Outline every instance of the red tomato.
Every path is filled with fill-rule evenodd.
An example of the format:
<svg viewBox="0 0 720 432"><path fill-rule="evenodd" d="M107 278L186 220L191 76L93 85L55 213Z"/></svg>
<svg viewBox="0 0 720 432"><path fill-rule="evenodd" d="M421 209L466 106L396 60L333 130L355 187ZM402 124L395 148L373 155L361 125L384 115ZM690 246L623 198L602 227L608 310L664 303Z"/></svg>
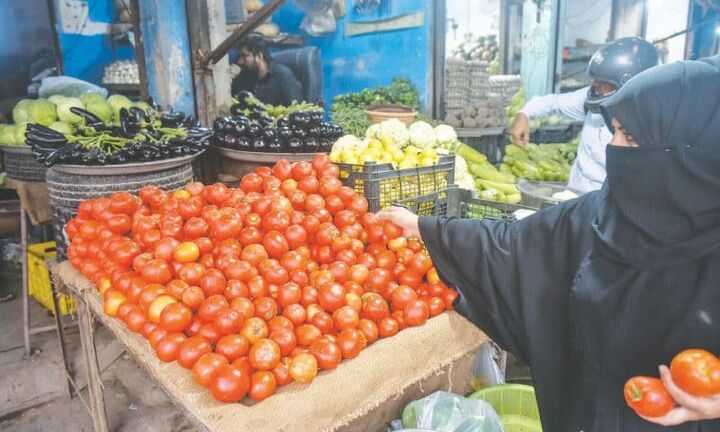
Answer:
<svg viewBox="0 0 720 432"><path fill-rule="evenodd" d="M308 347L314 342L322 337L322 333L319 328L313 325L309 324L305 324L296 328L295 331L298 345Z"/></svg>
<svg viewBox="0 0 720 432"><path fill-rule="evenodd" d="M624 388L624 394L626 402L630 408L634 410L637 414L648 417L661 417L668 413L674 406L674 401L663 385L661 380L656 378L641 376L636 376L627 381Z"/></svg>
<svg viewBox="0 0 720 432"><path fill-rule="evenodd" d="M221 295L214 295L205 299L202 303L198 310L198 316L206 322L214 322L217 318L218 314L229 306L227 300Z"/></svg>
<svg viewBox="0 0 720 432"><path fill-rule="evenodd" d="M321 285L318 294L318 302L323 308L329 312L333 312L341 307L345 305L345 289L341 284L334 282Z"/></svg>
<svg viewBox="0 0 720 432"><path fill-rule="evenodd" d="M192 376L195 382L204 387L208 387L212 382L217 371L223 366L228 365L228 359L220 354L210 352L202 355L195 363L192 368Z"/></svg>
<svg viewBox="0 0 720 432"><path fill-rule="evenodd" d="M262 177L255 173L249 173L244 176L241 180L240 185L241 190L246 193L253 192L262 192L262 184L263 180Z"/></svg>
<svg viewBox="0 0 720 432"><path fill-rule="evenodd" d="M381 292L387 286L391 279L390 271L381 268L377 268L370 271L365 283L365 287L366 291Z"/></svg>
<svg viewBox="0 0 720 432"><path fill-rule="evenodd" d="M367 342L363 333L356 329L352 328L347 328L339 333L336 340L339 347L342 353L343 358L348 359L356 357L360 352L360 351L366 347Z"/></svg>
<svg viewBox="0 0 720 432"><path fill-rule="evenodd" d="M277 315L278 311L278 306L274 299L270 297L263 297L256 299L254 303L255 307L255 316L260 318L267 322Z"/></svg>
<svg viewBox="0 0 720 432"><path fill-rule="evenodd" d="M334 369L342 361L342 353L338 345L323 338L312 343L309 348L312 355L316 358L318 367L325 370Z"/></svg>
<svg viewBox="0 0 720 432"><path fill-rule="evenodd" d="M378 293L367 293L362 296L362 305L360 315L363 318L378 322L384 318L388 317L390 313L388 304Z"/></svg>
<svg viewBox="0 0 720 432"><path fill-rule="evenodd" d="M306 178L310 176L312 172L312 165L308 162L304 161L300 161L293 164L292 169L292 175L295 180L299 181Z"/></svg>
<svg viewBox="0 0 720 432"><path fill-rule="evenodd" d="M194 336L187 339L181 346L176 360L179 364L187 369L191 369L197 360L204 354L212 352L212 347L206 338L199 336Z"/></svg>
<svg viewBox="0 0 720 432"><path fill-rule="evenodd" d="M418 300L412 300L403 308L403 315L405 323L409 326L417 326L422 325L426 322L430 315L430 310L427 304L422 300L416 299Z"/></svg>
<svg viewBox="0 0 720 432"><path fill-rule="evenodd" d="M445 303L443 299L439 297L430 297L426 302L428 306L429 310L430 317L436 316L443 312L445 308Z"/></svg>
<svg viewBox="0 0 720 432"><path fill-rule="evenodd" d="M225 357L229 362L233 362L241 357L246 355L249 349L249 341L243 336L239 334L229 334L229 335L222 337L218 342L215 348L215 352Z"/></svg>
<svg viewBox="0 0 720 432"><path fill-rule="evenodd" d="M235 309L229 308L225 308L218 313L214 323L218 331L222 335L227 335L236 333L240 331L245 317L242 313Z"/></svg>
<svg viewBox="0 0 720 432"><path fill-rule="evenodd" d="M293 329L283 328L276 328L269 334L268 338L276 343L279 348L280 355L284 357L288 356L295 348L297 344L297 340Z"/></svg>
<svg viewBox="0 0 720 432"><path fill-rule="evenodd" d="M256 371L251 375L248 396L255 401L261 401L274 394L277 386L277 382L273 372L267 371Z"/></svg>
<svg viewBox="0 0 720 432"><path fill-rule="evenodd" d="M316 358L312 354L306 353L301 353L292 358L290 362L289 369L290 374L295 381L301 383L308 383L312 381L317 374L317 370L318 366Z"/></svg>
<svg viewBox="0 0 720 432"><path fill-rule="evenodd" d="M204 292L207 297L211 296L224 293L226 286L226 279L221 271L213 268L209 268L200 279L200 286Z"/></svg>
<svg viewBox="0 0 720 432"><path fill-rule="evenodd" d="M400 331L400 327L398 321L393 318L387 317L381 320L378 324L378 332L380 337L383 338L390 337L396 335Z"/></svg>
<svg viewBox="0 0 720 432"><path fill-rule="evenodd" d="M278 259L282 257L290 248L287 239L283 236L281 232L273 230L268 232L267 232L263 238L263 245L265 249L268 253L270 257Z"/></svg>
<svg viewBox="0 0 720 432"><path fill-rule="evenodd" d="M258 370L271 370L276 366L280 359L280 348L276 342L270 339L264 338L255 342L250 349L248 356L251 366Z"/></svg>
<svg viewBox="0 0 720 432"><path fill-rule="evenodd" d="M246 396L250 386L250 380L248 374L237 367L230 365L224 365L217 370L210 385L210 389L213 396L219 401L227 403L237 402Z"/></svg>
<svg viewBox="0 0 720 432"><path fill-rule="evenodd" d="M288 357L281 358L281 360L271 372L275 376L277 384L281 386L286 385L294 381L289 372L289 361Z"/></svg>
<svg viewBox="0 0 720 432"><path fill-rule="evenodd" d="M176 302L164 307L160 315L159 323L162 328L169 332L183 332L189 327L192 319L192 311L187 306L182 303Z"/></svg>
<svg viewBox="0 0 720 432"><path fill-rule="evenodd" d="M336 330L342 331L349 328L353 328L357 327L359 320L359 316L356 310L349 306L343 306L335 311L332 316Z"/></svg>
<svg viewBox="0 0 720 432"><path fill-rule="evenodd" d="M260 339L266 338L269 332L267 325L265 321L257 317L253 317L248 319L244 322L240 333L250 341L251 345L256 343Z"/></svg>
<svg viewBox="0 0 720 432"><path fill-rule="evenodd" d="M268 253L262 245L257 244L253 244L243 248L240 258L245 261L249 262L253 266L257 265L261 261L269 257Z"/></svg>
<svg viewBox="0 0 720 432"><path fill-rule="evenodd" d="M689 349L681 352L674 357L670 366L671 374L674 382L683 390L693 395L703 397L709 397L720 394L720 358L707 351L699 349Z"/></svg>
<svg viewBox="0 0 720 432"><path fill-rule="evenodd" d="M376 323L368 319L362 319L358 322L357 329L363 333L368 344L374 343L379 337L379 332Z"/></svg>

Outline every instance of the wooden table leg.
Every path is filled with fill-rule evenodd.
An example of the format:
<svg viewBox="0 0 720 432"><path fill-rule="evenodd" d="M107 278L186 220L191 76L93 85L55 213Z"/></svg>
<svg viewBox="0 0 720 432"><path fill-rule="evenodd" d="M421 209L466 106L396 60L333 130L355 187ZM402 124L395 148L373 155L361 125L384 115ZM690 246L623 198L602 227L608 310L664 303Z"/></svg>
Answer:
<svg viewBox="0 0 720 432"><path fill-rule="evenodd" d="M108 427L105 406L103 397L102 384L94 341L94 337L92 321L92 316L88 308L84 299L78 298L78 316L81 340L83 353L86 365L87 379L94 428L96 432L108 432Z"/></svg>
<svg viewBox="0 0 720 432"><path fill-rule="evenodd" d="M59 304L55 281L51 279L50 283L51 285L52 295L55 314L54 313L57 335L58 333L59 346L62 358L63 366L66 377L66 392L68 397L72 397L72 384L71 377L72 375L67 356L65 341L65 331Z"/></svg>
<svg viewBox="0 0 720 432"><path fill-rule="evenodd" d="M30 340L30 327L29 304L28 268L28 262L27 258L28 248L27 218L24 206L21 203L20 210L21 244L21 250L22 256L21 260L22 264L22 296L23 314L24 338L25 356L29 357L31 353Z"/></svg>

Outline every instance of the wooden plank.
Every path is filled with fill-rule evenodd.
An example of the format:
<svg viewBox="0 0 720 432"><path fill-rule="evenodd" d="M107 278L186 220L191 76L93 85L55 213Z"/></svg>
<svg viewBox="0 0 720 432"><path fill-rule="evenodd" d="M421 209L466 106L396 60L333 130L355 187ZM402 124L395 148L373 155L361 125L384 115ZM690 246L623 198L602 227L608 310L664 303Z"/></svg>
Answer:
<svg viewBox="0 0 720 432"><path fill-rule="evenodd" d="M97 361L97 356L94 343L94 337L92 325L92 316L84 299L78 299L78 316L83 353L85 361L90 402L95 432L108 432L108 425L102 389L102 384Z"/></svg>
<svg viewBox="0 0 720 432"><path fill-rule="evenodd" d="M186 3L191 49L193 53L194 79L196 98L196 111L201 122L206 125L211 125L216 117L228 114L231 102L231 83L228 58L224 57L216 63L209 69L200 67L201 59L201 53L209 51L214 45L222 42L224 37L225 19L225 11L224 0L187 0Z"/></svg>
<svg viewBox="0 0 720 432"><path fill-rule="evenodd" d="M246 35L250 33L259 25L277 11L287 0L270 0L259 10L252 14L246 22L239 27L229 36L224 40L214 49L206 55L202 61L200 66L204 68L213 63L217 62L225 56L233 46L234 46Z"/></svg>
<svg viewBox="0 0 720 432"><path fill-rule="evenodd" d="M143 101L147 101L149 96L148 89L147 71L145 57L144 44L142 31L140 23L140 17L139 0L131 0L131 11L130 11L134 36L135 46L135 52L136 62L138 66L139 78L140 97Z"/></svg>

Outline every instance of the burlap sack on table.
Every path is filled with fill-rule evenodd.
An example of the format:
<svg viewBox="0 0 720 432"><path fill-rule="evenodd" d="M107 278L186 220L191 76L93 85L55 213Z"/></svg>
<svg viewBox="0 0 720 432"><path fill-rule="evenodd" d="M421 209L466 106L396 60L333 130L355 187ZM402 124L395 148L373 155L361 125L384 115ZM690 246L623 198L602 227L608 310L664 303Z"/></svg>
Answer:
<svg viewBox="0 0 720 432"><path fill-rule="evenodd" d="M5 181L5 187L15 190L19 197L22 205L23 205L32 224L36 225L50 221L52 218L47 184L43 182L31 182L23 181L7 178Z"/></svg>
<svg viewBox="0 0 720 432"><path fill-rule="evenodd" d="M62 282L74 284L77 291L84 291L89 306L158 382L176 404L184 409L198 428L214 431L282 431L287 432L310 431L369 431L384 430L386 422L399 417L405 404L435 390L449 390L461 393L469 389L471 366L474 352L487 338L482 332L455 312L444 313L430 320L423 326L405 330L394 337L379 341L362 351L357 358L342 362L335 370L321 372L311 384L303 385L294 383L284 387L267 400L254 404L223 404L216 402L208 391L193 382L190 372L175 363L164 363L158 360L152 349L141 335L127 331L120 320L102 316L102 300L93 286L66 262L53 269Z"/></svg>

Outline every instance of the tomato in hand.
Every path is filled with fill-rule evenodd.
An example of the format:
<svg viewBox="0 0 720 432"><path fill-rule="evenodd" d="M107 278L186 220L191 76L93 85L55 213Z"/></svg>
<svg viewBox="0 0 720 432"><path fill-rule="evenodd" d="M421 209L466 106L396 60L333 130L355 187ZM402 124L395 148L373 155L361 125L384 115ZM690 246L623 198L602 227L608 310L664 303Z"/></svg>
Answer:
<svg viewBox="0 0 720 432"><path fill-rule="evenodd" d="M670 368L673 381L684 391L695 396L708 397L720 394L720 358L707 351L699 349L689 349L681 352L674 357L671 363Z"/></svg>
<svg viewBox="0 0 720 432"><path fill-rule="evenodd" d="M624 387L624 395L627 405L639 415L647 417L661 417L668 413L674 407L674 402L672 398L665 388L661 380L657 378L642 376L637 376L628 380Z"/></svg>

